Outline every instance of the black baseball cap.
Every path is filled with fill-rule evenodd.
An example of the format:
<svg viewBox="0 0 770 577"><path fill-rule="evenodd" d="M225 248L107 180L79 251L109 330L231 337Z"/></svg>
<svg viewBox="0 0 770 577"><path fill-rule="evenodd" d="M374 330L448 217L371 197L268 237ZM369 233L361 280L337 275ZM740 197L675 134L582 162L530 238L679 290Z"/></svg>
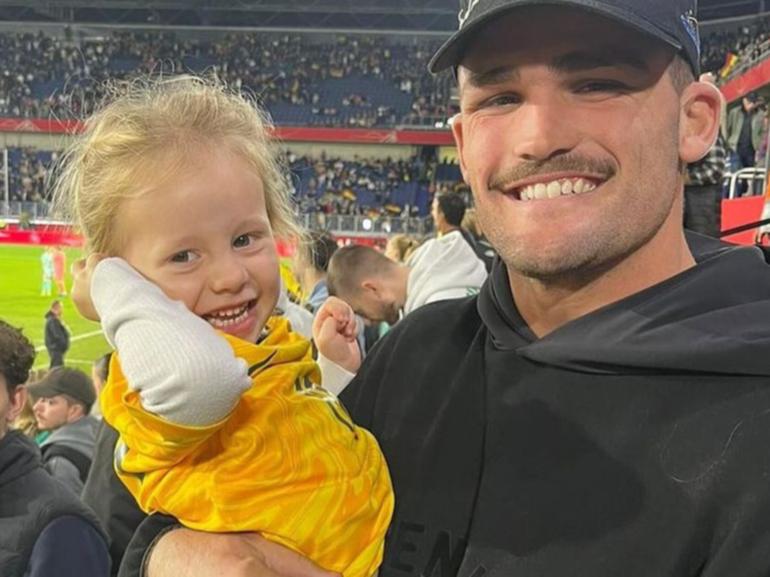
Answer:
<svg viewBox="0 0 770 577"><path fill-rule="evenodd" d="M436 73L459 64L471 39L483 26L512 9L529 6L558 6L579 8L608 18L628 26L662 41L681 53L689 63L696 77L700 75L700 40L696 15L697 9L697 0L460 0L459 29L439 49L429 63L429 71Z"/></svg>
<svg viewBox="0 0 770 577"><path fill-rule="evenodd" d="M81 371L66 367L58 367L49 371L47 375L41 380L28 386L29 394L37 398L47 398L62 394L67 395L84 404L90 409L96 399L96 392L91 378Z"/></svg>

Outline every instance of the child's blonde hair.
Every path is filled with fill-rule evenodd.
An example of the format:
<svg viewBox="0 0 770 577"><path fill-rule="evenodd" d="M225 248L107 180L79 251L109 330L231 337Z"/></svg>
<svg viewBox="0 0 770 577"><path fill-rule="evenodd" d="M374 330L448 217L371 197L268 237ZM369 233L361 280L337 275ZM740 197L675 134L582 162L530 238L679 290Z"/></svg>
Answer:
<svg viewBox="0 0 770 577"><path fill-rule="evenodd" d="M87 252L115 253L121 240L115 238L115 219L122 201L141 194L181 168L187 154L207 144L214 153L222 144L251 165L263 184L267 214L275 235L284 238L301 238L302 234L293 216L287 172L280 161L278 149L271 139L272 123L251 98L230 90L216 79L184 75L162 79L145 78L113 85L103 106L85 121L84 131L66 152L56 170L54 196L56 210L75 223L85 237ZM171 171L168 162L175 163Z"/></svg>

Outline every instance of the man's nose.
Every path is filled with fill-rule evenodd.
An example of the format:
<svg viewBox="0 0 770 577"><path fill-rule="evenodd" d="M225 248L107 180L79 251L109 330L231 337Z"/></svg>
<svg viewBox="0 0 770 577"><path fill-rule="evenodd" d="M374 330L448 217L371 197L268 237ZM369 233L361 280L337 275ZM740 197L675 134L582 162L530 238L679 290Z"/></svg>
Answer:
<svg viewBox="0 0 770 577"><path fill-rule="evenodd" d="M555 100L546 98L542 101L529 103L524 103L516 113L513 125L509 128L514 145L513 149L518 159L531 162L544 161L557 156L568 153L577 145L576 132L570 128L569 112L565 113Z"/></svg>

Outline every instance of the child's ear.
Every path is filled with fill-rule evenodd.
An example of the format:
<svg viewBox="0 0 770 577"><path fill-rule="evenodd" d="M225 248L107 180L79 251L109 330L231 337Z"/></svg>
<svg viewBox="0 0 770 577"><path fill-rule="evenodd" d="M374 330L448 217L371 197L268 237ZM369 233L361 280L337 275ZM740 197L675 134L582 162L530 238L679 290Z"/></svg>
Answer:
<svg viewBox="0 0 770 577"><path fill-rule="evenodd" d="M679 149L680 159L687 164L696 162L704 157L714 145L718 134L723 103L723 98L716 86L703 82L695 82L685 88L681 96L681 111L679 135Z"/></svg>

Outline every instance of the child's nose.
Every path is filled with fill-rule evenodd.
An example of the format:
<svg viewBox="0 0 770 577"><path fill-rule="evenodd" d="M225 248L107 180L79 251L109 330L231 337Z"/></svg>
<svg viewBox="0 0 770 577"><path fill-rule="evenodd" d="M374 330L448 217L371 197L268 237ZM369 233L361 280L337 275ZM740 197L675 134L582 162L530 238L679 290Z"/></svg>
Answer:
<svg viewBox="0 0 770 577"><path fill-rule="evenodd" d="M236 292L241 289L248 279L248 274L247 269L242 262L238 258L231 256L225 256L218 259L211 271L211 288L216 292Z"/></svg>

